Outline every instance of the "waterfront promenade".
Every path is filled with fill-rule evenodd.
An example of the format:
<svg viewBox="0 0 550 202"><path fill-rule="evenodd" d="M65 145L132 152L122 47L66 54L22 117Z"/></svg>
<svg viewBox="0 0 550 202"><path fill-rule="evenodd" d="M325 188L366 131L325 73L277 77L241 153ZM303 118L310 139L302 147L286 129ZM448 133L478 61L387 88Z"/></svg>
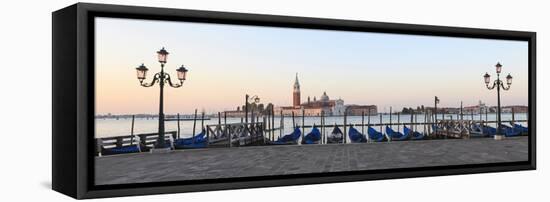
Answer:
<svg viewBox="0 0 550 202"><path fill-rule="evenodd" d="M528 159L528 137L522 136L498 141L491 138L461 139L449 139L414 141L347 144L323 145L309 145L299 146L295 145L225 148L198 149L194 150L180 150L163 154L140 153L95 157L95 181L96 185L169 181L201 179L255 176L326 172L398 168L432 166L524 161Z"/></svg>

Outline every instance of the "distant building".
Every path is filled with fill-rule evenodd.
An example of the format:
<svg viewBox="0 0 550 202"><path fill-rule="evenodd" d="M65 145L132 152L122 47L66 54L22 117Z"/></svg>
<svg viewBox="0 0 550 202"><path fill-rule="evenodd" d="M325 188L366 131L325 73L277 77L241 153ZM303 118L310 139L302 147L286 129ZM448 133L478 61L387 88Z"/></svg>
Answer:
<svg viewBox="0 0 550 202"><path fill-rule="evenodd" d="M464 114L468 114L473 112L475 114L484 113L488 110L489 110L489 107L485 106L487 105L481 101L480 102L479 100L478 105L472 106L467 106L463 108L463 112ZM491 111L487 111L489 112Z"/></svg>
<svg viewBox="0 0 550 202"><path fill-rule="evenodd" d="M319 116L324 113L327 117L333 115L333 111L335 107L343 112L345 108L343 108L343 100L341 101L341 105L339 108L337 105L337 100L330 100L325 91L318 101L315 97L312 102L309 98L307 102L300 104L296 106L287 106L275 107L275 114L282 114L286 116L290 116L293 112L296 115L301 115L303 111L305 116ZM294 96L293 99L295 101L298 99ZM296 95L296 93L293 94Z"/></svg>
<svg viewBox="0 0 550 202"><path fill-rule="evenodd" d="M335 100L335 104L332 108L332 115L337 116L339 116L344 115L344 114L346 110L346 106L344 106L344 102L343 100L339 98L338 100Z"/></svg>
<svg viewBox="0 0 550 202"><path fill-rule="evenodd" d="M347 107L346 105L347 115L354 116L360 116L364 113L366 115L368 115L370 111L370 115L377 115L377 106L375 105L348 105Z"/></svg>
<svg viewBox="0 0 550 202"><path fill-rule="evenodd" d="M501 111L504 113L512 113L512 110L515 113L527 113L528 111L528 106L515 105L513 106L506 106L502 107Z"/></svg>
<svg viewBox="0 0 550 202"><path fill-rule="evenodd" d="M282 114L285 116L290 116L294 113L295 117L303 114L302 113L306 116L319 116L323 114L327 116L335 116L344 115L344 112L346 112L346 107L344 104L344 100L341 99L331 100L325 91L318 100L316 96L314 96L312 101L310 96L307 98L307 102L300 103L301 100L300 95L301 97L300 85L297 74L295 80L293 87L293 106L285 106L275 107L274 110L276 115ZM370 111L373 113L377 113L376 106L368 104L367 108L371 108L374 106L374 111ZM358 106L363 107L358 105L354 105L354 107Z"/></svg>

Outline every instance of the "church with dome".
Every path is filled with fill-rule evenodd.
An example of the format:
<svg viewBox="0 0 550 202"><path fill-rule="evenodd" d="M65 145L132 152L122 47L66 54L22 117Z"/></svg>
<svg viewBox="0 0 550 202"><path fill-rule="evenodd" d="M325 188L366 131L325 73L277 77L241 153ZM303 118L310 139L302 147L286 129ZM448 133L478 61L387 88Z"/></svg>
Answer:
<svg viewBox="0 0 550 202"><path fill-rule="evenodd" d="M301 102L301 95L299 79L297 74L294 82L293 89L292 101L293 105L289 106L276 107L275 110L277 114L282 114L286 116L292 115L293 111L295 115L301 115L303 110L305 116L319 116L324 113L325 116L336 116L343 115L346 108L344 104L344 100L340 99L331 100L325 91L318 99L315 95L312 99L309 95L305 102Z"/></svg>

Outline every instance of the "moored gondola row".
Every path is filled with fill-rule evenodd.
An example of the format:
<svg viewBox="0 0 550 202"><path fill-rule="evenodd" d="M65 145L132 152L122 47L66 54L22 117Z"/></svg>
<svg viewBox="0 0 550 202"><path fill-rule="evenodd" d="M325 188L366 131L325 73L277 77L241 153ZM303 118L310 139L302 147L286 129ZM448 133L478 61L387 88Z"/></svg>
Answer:
<svg viewBox="0 0 550 202"><path fill-rule="evenodd" d="M343 123L326 124L324 113L319 117L321 121L307 126L303 114L299 123L293 119L297 118L292 113L292 132L284 134L285 127L284 122L285 117L281 114L279 127L275 127L275 116L264 116L262 121L259 116L249 122L228 123L226 114L218 113L218 120L217 124L204 125L204 111L199 118L195 109L195 117L191 136L181 137L179 123L179 115L177 116L178 126L176 131L165 131L165 142L171 150L198 149L203 148L280 145L308 145L331 144L355 144L400 141L410 141L457 138L474 138L493 137L498 133L497 128L488 124L496 124L496 121L480 120L446 119L436 120L429 114L410 114L410 122L401 122L401 113L393 113L390 106L389 122L384 123L381 115L378 123L371 123L371 116L370 111L362 113L361 123L348 123L347 116L344 112ZM96 156L119 154L149 152L155 145L158 140L158 134L154 133L140 134L134 134L134 116L132 122L130 135L104 138L96 138ZM528 123L528 120L517 120L513 119L501 125L499 131L507 137L527 135L529 130L523 123ZM200 127L197 131L197 120L201 120ZM397 115L397 122L393 122L393 114ZM423 116L423 120L419 122L417 116Z"/></svg>

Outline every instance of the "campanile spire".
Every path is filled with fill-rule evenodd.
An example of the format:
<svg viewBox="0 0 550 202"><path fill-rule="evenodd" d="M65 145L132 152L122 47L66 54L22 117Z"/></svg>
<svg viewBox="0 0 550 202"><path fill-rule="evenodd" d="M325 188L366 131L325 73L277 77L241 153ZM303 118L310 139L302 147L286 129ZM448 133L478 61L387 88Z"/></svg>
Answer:
<svg viewBox="0 0 550 202"><path fill-rule="evenodd" d="M295 82L294 81L293 92L293 106L296 107L300 106L300 86L298 78L298 73L296 73Z"/></svg>

